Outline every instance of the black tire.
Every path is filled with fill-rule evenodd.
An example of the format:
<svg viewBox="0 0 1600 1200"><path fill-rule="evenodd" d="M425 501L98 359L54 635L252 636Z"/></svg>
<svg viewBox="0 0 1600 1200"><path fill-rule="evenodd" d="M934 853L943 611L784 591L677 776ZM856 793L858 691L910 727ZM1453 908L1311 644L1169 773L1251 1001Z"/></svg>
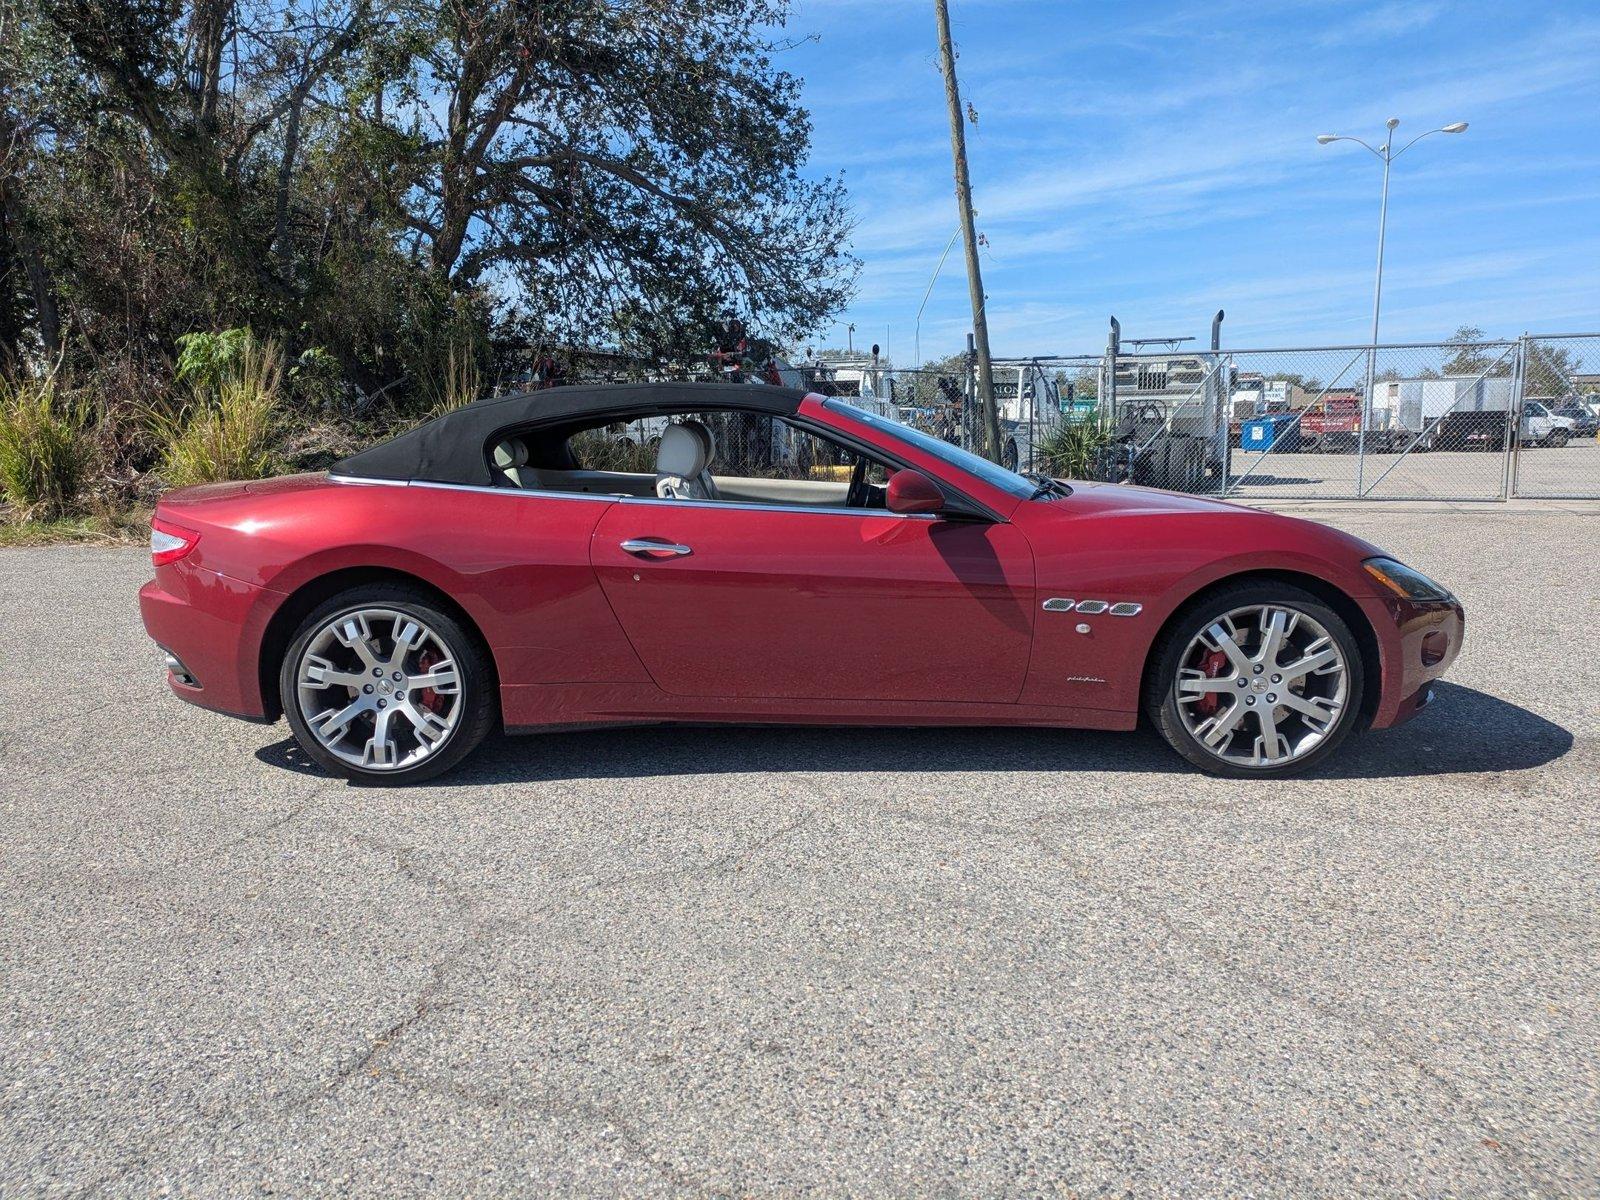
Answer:
<svg viewBox="0 0 1600 1200"><path fill-rule="evenodd" d="M281 703L294 736L305 754L332 774L363 783L408 784L434 778L453 768L475 750L498 722L498 697L494 673L486 650L476 632L465 628L457 618L442 610L430 594L418 588L397 583L363 585L338 594L315 608L301 621L278 668ZM371 770L349 763L327 750L310 730L300 704L297 677L298 665L310 641L330 620L342 614L379 606L414 617L438 634L448 646L460 676L461 711L457 722L442 744L413 766Z"/></svg>
<svg viewBox="0 0 1600 1200"><path fill-rule="evenodd" d="M1565 428L1552 431L1547 441L1547 445L1553 448L1563 448L1569 443L1569 433Z"/></svg>
<svg viewBox="0 0 1600 1200"><path fill-rule="evenodd" d="M1359 645L1346 622L1314 594L1290 584L1264 581L1229 585L1205 594L1185 606L1165 630L1152 650L1142 703L1148 719L1175 750L1206 773L1232 778L1281 778L1309 771L1328 758L1360 723L1364 692L1364 671ZM1175 686L1184 653L1198 634L1225 613L1251 605L1273 605L1301 612L1321 625L1336 642L1344 657L1348 674L1348 694L1343 710L1320 742L1294 761L1278 766L1249 766L1228 762L1207 750L1186 726L1180 713Z"/></svg>

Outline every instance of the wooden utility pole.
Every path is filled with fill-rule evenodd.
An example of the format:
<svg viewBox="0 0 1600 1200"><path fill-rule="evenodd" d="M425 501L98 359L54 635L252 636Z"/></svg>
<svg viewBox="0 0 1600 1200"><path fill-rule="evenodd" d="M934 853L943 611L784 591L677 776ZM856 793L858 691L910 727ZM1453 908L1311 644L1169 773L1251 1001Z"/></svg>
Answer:
<svg viewBox="0 0 1600 1200"><path fill-rule="evenodd" d="M988 457L994 462L1001 462L1001 443L986 318L986 300L982 283L971 197L971 191L964 132L964 122L955 67L947 4L947 0L935 0L941 58L949 115L957 201L964 242L977 364L977 395L982 411Z"/></svg>

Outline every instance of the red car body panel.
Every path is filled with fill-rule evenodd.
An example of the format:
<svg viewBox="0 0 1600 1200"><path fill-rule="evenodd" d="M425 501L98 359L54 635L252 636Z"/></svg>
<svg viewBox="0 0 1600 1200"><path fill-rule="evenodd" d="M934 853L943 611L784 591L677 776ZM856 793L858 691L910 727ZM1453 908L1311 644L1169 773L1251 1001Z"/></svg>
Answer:
<svg viewBox="0 0 1600 1200"><path fill-rule="evenodd" d="M274 618L301 589L344 571L384 571L418 578L453 600L484 636L499 676L503 722L513 728L671 720L725 720L841 724L1005 724L1131 729L1137 719L1144 666L1163 622L1200 589L1228 577L1259 571L1292 572L1322 581L1353 601L1367 618L1380 661L1371 723L1383 727L1411 716L1460 648L1463 617L1454 601L1413 605L1385 592L1360 565L1378 549L1332 528L1207 499L1126 487L1079 483L1067 498L1025 501L920 449L838 415L811 397L797 415L876 445L993 515L989 521L700 502L663 501L422 483L341 481L321 474L187 489L162 498L159 517L200 534L193 552L159 568L140 594L146 628L200 683L170 682L178 696L206 707L254 719L276 717L274 645ZM1043 610L1052 597L1142 605L1131 619ZM687 556L642 560L619 549L634 537L688 545Z"/></svg>
<svg viewBox="0 0 1600 1200"><path fill-rule="evenodd" d="M1030 544L1015 526L918 519L877 511L816 513L623 500L607 509L593 535L593 564L606 596L653 681L663 692L680 697L911 701L944 696L952 676L961 679L961 700L995 704L1015 703L1023 690L1033 632L1034 563ZM620 548L628 539L652 539L692 546L688 556L644 562Z"/></svg>

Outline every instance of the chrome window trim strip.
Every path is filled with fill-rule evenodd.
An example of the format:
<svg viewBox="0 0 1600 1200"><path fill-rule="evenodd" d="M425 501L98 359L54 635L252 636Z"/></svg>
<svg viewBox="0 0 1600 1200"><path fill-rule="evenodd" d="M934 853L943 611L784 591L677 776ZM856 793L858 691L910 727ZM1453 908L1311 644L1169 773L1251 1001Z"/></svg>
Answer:
<svg viewBox="0 0 1600 1200"><path fill-rule="evenodd" d="M362 486L412 487L529 498L544 497L604 502L609 503L622 498L618 495L560 491L542 489L537 491L507 487L455 484L435 481L370 479L331 474L327 475L330 482Z"/></svg>
<svg viewBox="0 0 1600 1200"><path fill-rule="evenodd" d="M790 512L821 515L872 516L905 520L931 521L940 519L939 514L900 514L881 509L756 503L752 502L646 497L607 493L570 492L545 489L536 490L475 485L462 485L435 481L368 479L329 473L329 482L361 486L413 487L526 498L553 498L618 503L764 512Z"/></svg>
<svg viewBox="0 0 1600 1200"><path fill-rule="evenodd" d="M676 499L625 496L616 498L623 505L662 505L678 508L685 507L762 512L791 512L809 514L892 518L902 520L938 520L939 514L902 514L883 509L874 509L833 506L815 506L788 504L765 504L753 502L692 499Z"/></svg>

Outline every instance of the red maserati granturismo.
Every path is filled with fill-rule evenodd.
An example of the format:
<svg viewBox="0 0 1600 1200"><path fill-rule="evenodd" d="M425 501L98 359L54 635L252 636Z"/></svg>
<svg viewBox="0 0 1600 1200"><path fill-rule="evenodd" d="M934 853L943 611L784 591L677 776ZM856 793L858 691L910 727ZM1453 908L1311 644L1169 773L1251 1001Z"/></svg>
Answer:
<svg viewBox="0 0 1600 1200"><path fill-rule="evenodd" d="M464 759L490 731L669 722L1036 726L1132 730L1142 713L1189 762L1221 775L1267 778L1313 767L1356 729L1397 725L1423 706L1462 644L1463 610L1446 589L1353 536L1313 523L1188 495L1020 475L844 400L773 387L660 384L548 390L476 402L342 461L328 473L187 488L163 497L152 520L154 579L141 590L143 621L162 651L172 691L195 704L259 722L285 715L305 752L328 770L355 779L401 782L432 777Z"/></svg>

